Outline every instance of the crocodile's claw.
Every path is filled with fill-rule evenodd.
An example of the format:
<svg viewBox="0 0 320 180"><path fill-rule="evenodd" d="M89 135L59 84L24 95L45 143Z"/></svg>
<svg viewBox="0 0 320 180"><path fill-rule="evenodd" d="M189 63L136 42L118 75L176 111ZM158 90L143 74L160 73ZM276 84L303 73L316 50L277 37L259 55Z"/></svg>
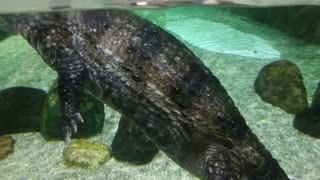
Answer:
<svg viewBox="0 0 320 180"><path fill-rule="evenodd" d="M81 123L85 122L84 121L80 113L78 112L76 113L75 113L67 117L68 121L66 121L70 123L65 124L70 127L71 127L72 130L75 134L77 131L77 124Z"/></svg>
<svg viewBox="0 0 320 180"><path fill-rule="evenodd" d="M80 113L78 112L74 113L65 115L64 128L63 126L65 143L66 145L70 145L69 144L71 140L72 133L77 133L78 125L79 123L83 123L84 121Z"/></svg>
<svg viewBox="0 0 320 180"><path fill-rule="evenodd" d="M71 130L70 126L65 124L63 128L64 132L64 136L65 144L66 147L70 144L71 138L72 133Z"/></svg>

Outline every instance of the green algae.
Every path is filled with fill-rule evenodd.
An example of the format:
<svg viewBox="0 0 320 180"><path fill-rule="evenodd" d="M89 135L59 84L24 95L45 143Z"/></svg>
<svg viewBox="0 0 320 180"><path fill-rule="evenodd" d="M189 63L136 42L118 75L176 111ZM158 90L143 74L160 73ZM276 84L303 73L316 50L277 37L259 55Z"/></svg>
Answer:
<svg viewBox="0 0 320 180"><path fill-rule="evenodd" d="M71 142L69 146L65 149L64 150L63 155L65 163L69 166L73 166L85 168L93 168L102 165L107 162L111 158L111 154L109 149L106 145L99 143L86 141L88 140L78 139L80 140L75 140Z"/></svg>

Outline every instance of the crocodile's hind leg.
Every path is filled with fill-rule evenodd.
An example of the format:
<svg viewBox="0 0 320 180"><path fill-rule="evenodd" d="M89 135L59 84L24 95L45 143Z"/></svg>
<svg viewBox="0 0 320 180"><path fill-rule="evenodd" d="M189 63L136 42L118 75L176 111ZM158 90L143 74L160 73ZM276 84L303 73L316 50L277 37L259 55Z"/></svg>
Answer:
<svg viewBox="0 0 320 180"><path fill-rule="evenodd" d="M117 160L132 163L137 165L141 164L145 164L151 161L156 154L157 154L159 150L143 133L135 124L129 120L122 117L119 123L118 130L112 143L112 154Z"/></svg>
<svg viewBox="0 0 320 180"><path fill-rule="evenodd" d="M237 159L237 156L229 149L221 145L217 144L214 144L209 146L209 147L205 152L203 157L202 164L204 172L204 179L209 180L234 180L242 178L240 173L241 171L239 159Z"/></svg>
<svg viewBox="0 0 320 180"><path fill-rule="evenodd" d="M65 140L66 144L69 144L71 137L72 131L76 133L77 131L77 125L83 121L83 120L80 114L80 104L83 91L83 87L84 67L80 55L75 52L70 55L61 59L58 63L57 74L58 72L58 93L60 100L61 104L61 108L64 120L64 126Z"/></svg>

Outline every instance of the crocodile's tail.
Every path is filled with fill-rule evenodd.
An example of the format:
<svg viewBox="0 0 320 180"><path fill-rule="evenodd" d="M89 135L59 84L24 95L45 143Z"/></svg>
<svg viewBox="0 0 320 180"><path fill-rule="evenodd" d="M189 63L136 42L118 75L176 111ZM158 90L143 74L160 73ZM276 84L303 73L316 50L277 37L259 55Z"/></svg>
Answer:
<svg viewBox="0 0 320 180"><path fill-rule="evenodd" d="M288 180L289 178L285 172L280 166L278 162L258 139L256 135L251 132L249 129L246 135L245 134L245 139L240 146L237 147L243 163L246 165L242 167L245 175L246 173L246 178L250 180Z"/></svg>
<svg viewBox="0 0 320 180"><path fill-rule="evenodd" d="M280 180L289 180L289 178L286 173L280 166L276 160L272 158L272 160L270 160L269 166L271 170L270 170L272 175L271 178L274 179L273 177L278 178Z"/></svg>

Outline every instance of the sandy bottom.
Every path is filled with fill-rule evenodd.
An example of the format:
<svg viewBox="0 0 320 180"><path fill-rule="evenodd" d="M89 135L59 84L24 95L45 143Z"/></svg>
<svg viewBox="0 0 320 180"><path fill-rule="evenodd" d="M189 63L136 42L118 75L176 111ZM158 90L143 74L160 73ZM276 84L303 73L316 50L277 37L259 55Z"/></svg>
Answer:
<svg viewBox="0 0 320 180"><path fill-rule="evenodd" d="M320 176L320 140L304 135L293 128L292 123L294 117L280 109L262 101L254 91L253 83L261 68L274 60L283 59L291 60L298 65L302 72L310 103L320 77L320 47L288 37L281 33L268 27L217 9L201 7L189 7L157 11L138 11L139 14L148 18L176 35L190 47L204 62L220 80L236 103L248 124L274 156L292 179L317 180ZM162 153L158 154L152 162L143 166L136 166L119 162L113 159L98 168L87 170L66 167L63 163L62 158L63 142L57 141L45 141L39 133L13 134L13 136L17 141L14 154L0 162L0 179L127 179L196 179L173 162ZM0 90L14 86L29 86L48 90L49 86L56 77L55 73L47 67L30 46L19 36L14 36L0 43ZM120 115L107 108L106 117L103 133L90 139L110 145L116 131ZM206 45L201 44L201 37L197 36L193 39L188 36L188 31L191 27L193 32L206 35ZM221 31L210 31L201 24L189 26L192 22L216 25ZM232 51L226 51L226 46L233 47ZM255 57L253 51L261 54ZM215 36L219 37L219 41L215 41ZM178 26L181 22L185 27ZM223 27L229 28L224 32ZM258 47L256 51L252 46ZM237 37L242 41L236 41Z"/></svg>

